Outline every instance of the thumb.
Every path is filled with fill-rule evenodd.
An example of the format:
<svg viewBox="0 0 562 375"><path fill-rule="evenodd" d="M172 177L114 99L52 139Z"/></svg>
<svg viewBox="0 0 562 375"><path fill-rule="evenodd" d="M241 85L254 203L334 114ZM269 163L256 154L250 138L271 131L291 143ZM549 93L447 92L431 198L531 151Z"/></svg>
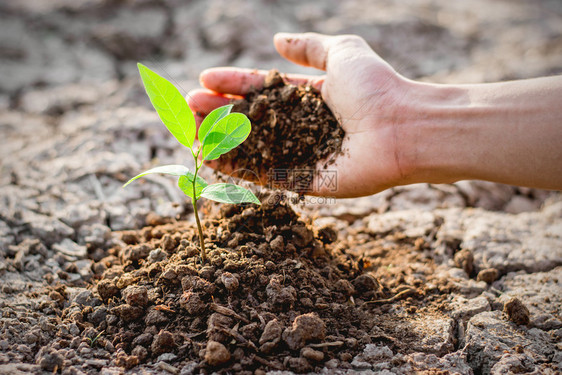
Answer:
<svg viewBox="0 0 562 375"><path fill-rule="evenodd" d="M327 71L329 62L335 61L339 60L338 57L348 56L367 55L373 54L372 50L362 38L354 35L345 35L331 36L315 33L277 33L274 37L274 45L281 56L297 64Z"/></svg>

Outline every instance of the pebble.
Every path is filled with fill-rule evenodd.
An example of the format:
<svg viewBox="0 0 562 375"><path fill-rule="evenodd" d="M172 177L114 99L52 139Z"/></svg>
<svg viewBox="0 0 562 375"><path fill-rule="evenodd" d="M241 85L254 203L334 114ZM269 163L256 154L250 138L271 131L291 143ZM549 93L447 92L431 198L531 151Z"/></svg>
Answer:
<svg viewBox="0 0 562 375"><path fill-rule="evenodd" d="M207 363L212 366L217 366L225 363L229 361L231 357L230 353L226 347L222 344L218 342L210 340L207 344L204 358Z"/></svg>
<svg viewBox="0 0 562 375"><path fill-rule="evenodd" d="M497 280L498 276L499 276L499 272L497 269L493 268L488 268L480 271L477 276L477 281L483 281L489 284L490 284L496 280Z"/></svg>
<svg viewBox="0 0 562 375"><path fill-rule="evenodd" d="M512 298L511 300L504 304L504 311L507 315L509 320L519 325L525 325L529 324L530 320L530 313L528 308L517 298Z"/></svg>
<svg viewBox="0 0 562 375"><path fill-rule="evenodd" d="M313 349L309 347L306 347L301 350L301 356L309 360L316 361L322 361L324 358L324 353L320 351L316 350Z"/></svg>
<svg viewBox="0 0 562 375"><path fill-rule="evenodd" d="M122 295L127 303L132 306L146 307L148 304L148 291L146 287L142 286L129 286L122 291Z"/></svg>
<svg viewBox="0 0 562 375"><path fill-rule="evenodd" d="M326 331L325 322L314 313L310 313L297 316L293 322L292 327L285 329L282 335L283 339L292 350L297 350L303 347L307 342L314 341L322 341L325 337Z"/></svg>

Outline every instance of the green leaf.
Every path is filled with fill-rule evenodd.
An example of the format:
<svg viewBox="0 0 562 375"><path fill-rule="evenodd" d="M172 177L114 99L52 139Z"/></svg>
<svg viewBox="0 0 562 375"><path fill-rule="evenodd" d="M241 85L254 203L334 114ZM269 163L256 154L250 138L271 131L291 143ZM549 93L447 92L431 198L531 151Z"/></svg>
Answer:
<svg viewBox="0 0 562 375"><path fill-rule="evenodd" d="M261 204L257 197L250 191L242 187L233 184L223 183L216 183L218 184L209 185L204 188L201 193L201 197L202 197L223 203L231 203L235 204L244 203L254 203L259 205Z"/></svg>
<svg viewBox="0 0 562 375"><path fill-rule="evenodd" d="M185 99L175 86L167 80L138 62L138 68L147 93L161 120L174 137L183 145L191 149L194 141L196 128L195 119Z"/></svg>
<svg viewBox="0 0 562 375"><path fill-rule="evenodd" d="M153 168L142 173L134 177L122 186L125 187L135 180L146 175L156 173L180 176L188 174L192 174L186 166L180 165L164 165L166 166L161 166Z"/></svg>
<svg viewBox="0 0 562 375"><path fill-rule="evenodd" d="M244 114L238 113L231 113L220 120L211 128L207 134L202 147L203 154L202 155L204 160L213 160L228 152L243 142L248 136L251 130L250 120Z"/></svg>
<svg viewBox="0 0 562 375"><path fill-rule="evenodd" d="M178 185L181 190L192 199L194 199L193 195L193 180L194 174L188 171L188 174L181 176L178 181ZM198 175L196 179L196 183L195 187L196 193L196 197L195 199L199 199L201 195L203 189L208 186L208 183L202 178Z"/></svg>
<svg viewBox="0 0 562 375"><path fill-rule="evenodd" d="M224 106L217 108L207 115L201 124L198 131L198 138L202 145L204 141L209 130L220 120L229 114L233 106L232 103Z"/></svg>

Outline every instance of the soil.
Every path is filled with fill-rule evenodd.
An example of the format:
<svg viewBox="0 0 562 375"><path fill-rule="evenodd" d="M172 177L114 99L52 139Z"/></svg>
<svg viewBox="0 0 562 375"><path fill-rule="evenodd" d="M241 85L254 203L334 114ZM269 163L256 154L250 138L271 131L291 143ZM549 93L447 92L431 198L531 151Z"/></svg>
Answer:
<svg viewBox="0 0 562 375"><path fill-rule="evenodd" d="M267 183L260 181L262 185L272 186L294 191L302 194L308 191L319 162L323 162L323 169L332 163L337 155L343 153L342 146L345 132L323 100L319 91L312 87L302 85L296 86L286 82L278 70L270 70L265 79L263 88L251 90L245 98L234 102L233 111L246 114L252 122L252 131L249 136L240 146L220 158L220 162L229 164L244 177L267 176Z"/></svg>
<svg viewBox="0 0 562 375"><path fill-rule="evenodd" d="M290 206L262 198L265 207L203 207L211 261L204 266L199 261L191 206L171 178L153 175L124 190L121 185L140 171L157 165L189 163L186 151L162 125L141 84L136 66L139 59L170 79L185 93L200 87L198 74L212 65L270 69L300 74L318 74L281 58L271 42L274 32L311 30L327 34L357 34L406 78L436 83L482 83L560 74L562 2L549 0L527 2L475 0L470 2L424 0L372 2L360 0L251 1L225 7L225 0L160 1L22 0L0 2L0 323L0 374L75 375L245 373L284 369L322 374L386 373L401 374L489 374L524 373L559 374L562 370L562 193L477 181L395 187L369 197L345 200L305 198L304 203ZM276 116L288 116L281 108L283 86L267 88L266 102ZM317 116L302 103L318 103L318 92L297 87L301 117ZM307 127L299 129L319 141L327 133L311 134ZM255 154L255 165L267 171L260 156ZM271 163L288 161L282 155Z"/></svg>
<svg viewBox="0 0 562 375"><path fill-rule="evenodd" d="M419 309L438 311L439 300L436 295L447 288L442 286L431 294L419 280L410 285L403 279L411 273L411 266L399 267L390 272L384 267L404 255L411 261L422 257L423 243L405 244L393 257L381 258L375 264L362 258L359 251L351 252L347 249L361 247L361 243L340 239L332 226L316 228L307 223L285 203L265 205L225 206L203 221L207 238L208 262L202 265L197 245L198 238L193 224L181 221L146 227L140 230L120 232L123 243L111 249L107 255L93 264L92 302L82 306L68 301L62 313L63 322L76 324L84 337L96 342L91 346L117 351L117 365L127 368L169 357L176 362L196 362L194 369L204 373L252 373L257 370L291 370L298 373L321 370L330 359L340 361L344 368L367 344L380 342L408 353L412 338L400 326L387 304L403 302L402 307L413 314ZM50 296L60 304L65 304L65 286L60 284ZM70 334L60 337L61 346L70 345L74 337ZM431 259L425 259L426 265L421 272L431 278Z"/></svg>

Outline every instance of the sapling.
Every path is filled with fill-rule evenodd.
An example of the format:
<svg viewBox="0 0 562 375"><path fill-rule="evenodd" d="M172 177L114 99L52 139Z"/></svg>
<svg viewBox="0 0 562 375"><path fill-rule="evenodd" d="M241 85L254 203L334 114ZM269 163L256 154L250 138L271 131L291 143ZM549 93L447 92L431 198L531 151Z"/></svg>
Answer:
<svg viewBox="0 0 562 375"><path fill-rule="evenodd" d="M218 202L235 204L246 203L261 204L252 192L240 186L226 183L208 184L198 173L204 161L216 159L238 146L247 138L251 130L250 120L242 113L231 113L232 105L226 105L212 111L202 122L198 130L199 147L195 148L196 125L194 116L186 101L177 88L167 80L140 63L138 67L146 91L161 120L178 142L189 149L194 160L195 168L193 172L183 165L166 165L153 168L139 174L128 181L123 188L135 180L148 174L157 173L179 176L178 183L179 188L191 199L199 237L202 263L206 262L206 253L203 232L197 208L197 201L201 198L207 198Z"/></svg>

